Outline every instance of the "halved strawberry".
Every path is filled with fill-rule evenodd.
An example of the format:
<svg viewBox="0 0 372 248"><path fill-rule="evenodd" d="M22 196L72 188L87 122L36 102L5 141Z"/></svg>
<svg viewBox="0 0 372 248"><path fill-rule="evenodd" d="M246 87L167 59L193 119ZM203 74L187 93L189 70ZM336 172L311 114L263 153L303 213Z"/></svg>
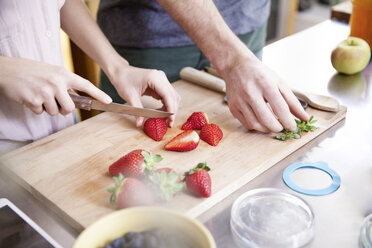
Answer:
<svg viewBox="0 0 372 248"><path fill-rule="evenodd" d="M147 205L153 205L154 203L153 197L151 191L147 186L137 179L133 178L126 178L120 173L117 177L113 177L115 182L115 186L111 188L108 188L108 190L111 194L110 201L111 205L115 206L120 209L123 208L138 206Z"/></svg>
<svg viewBox="0 0 372 248"><path fill-rule="evenodd" d="M149 178L152 183L155 187L158 195L159 195L161 199L167 201L171 200L174 195L180 192L184 186L184 183L181 178L181 175L177 173L177 172L170 168L162 168L158 169L149 176Z"/></svg>
<svg viewBox="0 0 372 248"><path fill-rule="evenodd" d="M109 174L113 176L118 176L120 172L127 177L141 177L145 171L151 172L154 168L154 164L161 161L162 157L159 155L152 155L151 151L150 153L141 149L139 149L131 152L122 157L111 165L109 167Z"/></svg>
<svg viewBox="0 0 372 248"><path fill-rule="evenodd" d="M186 182L187 189L192 193L197 196L205 197L209 197L211 194L211 180L210 176L208 172L211 169L205 164L207 163L199 163L195 168L185 173L185 177L184 181Z"/></svg>
<svg viewBox="0 0 372 248"><path fill-rule="evenodd" d="M217 146L223 136L223 133L219 126L215 124L206 124L201 130L200 134L200 138L209 144L213 146Z"/></svg>
<svg viewBox="0 0 372 248"><path fill-rule="evenodd" d="M199 135L194 131L192 130L188 130L179 134L167 143L164 148L167 150L173 151L177 151L181 152L190 151L196 148L198 145L200 141Z"/></svg>
<svg viewBox="0 0 372 248"><path fill-rule="evenodd" d="M202 112L194 112L181 127L182 130L199 130L205 125L209 123L206 113Z"/></svg>
<svg viewBox="0 0 372 248"><path fill-rule="evenodd" d="M145 121L144 126L143 128L145 133L150 137L156 141L161 141L164 135L166 134L167 130L167 125L165 120L161 118L150 118Z"/></svg>

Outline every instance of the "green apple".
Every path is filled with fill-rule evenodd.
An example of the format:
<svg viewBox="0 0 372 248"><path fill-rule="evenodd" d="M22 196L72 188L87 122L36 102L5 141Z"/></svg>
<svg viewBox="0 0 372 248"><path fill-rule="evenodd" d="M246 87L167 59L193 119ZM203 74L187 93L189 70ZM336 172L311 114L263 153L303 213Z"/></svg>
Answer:
<svg viewBox="0 0 372 248"><path fill-rule="evenodd" d="M334 68L339 72L345 74L351 75L357 73L361 71L366 67L369 62L371 54L371 50L367 42L360 38L354 37L350 37L345 40L339 43L336 47L332 52L331 57L331 61Z"/></svg>

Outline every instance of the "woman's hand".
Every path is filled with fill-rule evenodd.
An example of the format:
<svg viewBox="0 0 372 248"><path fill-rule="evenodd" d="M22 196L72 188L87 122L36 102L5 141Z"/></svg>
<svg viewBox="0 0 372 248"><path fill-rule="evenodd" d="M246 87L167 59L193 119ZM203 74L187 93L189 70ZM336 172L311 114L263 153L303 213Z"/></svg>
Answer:
<svg viewBox="0 0 372 248"><path fill-rule="evenodd" d="M121 97L133 106L142 107L140 96L145 95L149 95L162 101L164 105L163 109L173 113L177 112L178 106L181 98L170 84L163 72L156 70L150 70L137 68L129 66L127 61L118 54L111 45L100 29L84 4L81 0L66 0L64 5L61 10L61 24L63 29L76 44L92 58L97 62L109 78ZM168 126L174 125L175 115L168 117ZM143 117L137 117L137 127L141 126L143 121Z"/></svg>
<svg viewBox="0 0 372 248"><path fill-rule="evenodd" d="M139 107L143 107L141 100L141 95L148 95L154 98L162 101L163 105L162 109L175 114L168 117L168 124L171 128L173 126L181 98L169 82L164 72L162 71L151 69L144 69L130 66L125 60L120 58L120 62L116 64L115 69L107 73L108 77L120 96L132 106ZM139 127L143 124L143 117L137 117L136 125Z"/></svg>
<svg viewBox="0 0 372 248"><path fill-rule="evenodd" d="M17 102L24 105L37 114L41 114L44 110L49 114L54 116L59 113L66 115L70 113L74 110L75 106L68 93L68 90L75 89L84 92L98 100L104 103L108 103L112 102L110 97L91 83L76 74L70 72L61 66L56 66L26 59L0 56L0 93Z"/></svg>

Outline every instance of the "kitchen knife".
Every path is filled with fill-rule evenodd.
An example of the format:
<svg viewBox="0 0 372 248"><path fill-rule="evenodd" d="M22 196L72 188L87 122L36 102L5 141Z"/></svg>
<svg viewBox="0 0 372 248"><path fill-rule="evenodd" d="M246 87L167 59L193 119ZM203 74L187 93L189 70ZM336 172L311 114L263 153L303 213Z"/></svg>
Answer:
<svg viewBox="0 0 372 248"><path fill-rule="evenodd" d="M95 100L90 97L76 95L70 94L71 98L75 104L75 107L80 109L89 110L93 109L98 110L118 113L131 115L136 116L140 116L150 118L164 118L168 117L174 113L171 113L153 109L133 107L128 105L114 103L106 104L100 102Z"/></svg>

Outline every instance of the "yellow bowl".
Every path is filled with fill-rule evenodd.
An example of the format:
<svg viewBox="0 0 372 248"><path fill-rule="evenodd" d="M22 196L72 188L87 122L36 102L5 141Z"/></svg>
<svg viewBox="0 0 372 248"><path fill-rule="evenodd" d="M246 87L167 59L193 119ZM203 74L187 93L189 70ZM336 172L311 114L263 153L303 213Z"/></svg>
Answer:
<svg viewBox="0 0 372 248"><path fill-rule="evenodd" d="M172 232L179 233L186 240L190 241L190 247L216 248L215 242L210 232L199 222L179 212L165 208L157 207L135 207L117 211L102 218L97 221L84 230L79 236L74 244L73 248L100 248L117 238L123 236L126 232L133 231L139 232L155 228L160 228L164 230L172 230Z"/></svg>

